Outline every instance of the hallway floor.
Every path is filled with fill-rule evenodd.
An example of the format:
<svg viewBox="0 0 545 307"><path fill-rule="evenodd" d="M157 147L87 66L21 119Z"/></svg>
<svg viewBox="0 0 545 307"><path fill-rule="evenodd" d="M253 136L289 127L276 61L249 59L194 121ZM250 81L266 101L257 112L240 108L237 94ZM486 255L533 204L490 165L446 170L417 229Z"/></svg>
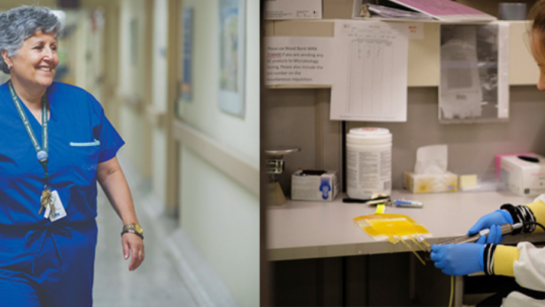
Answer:
<svg viewBox="0 0 545 307"><path fill-rule="evenodd" d="M159 243L154 241L157 236L153 232L153 227L144 227L145 235L145 247L146 257L144 263L135 271L130 272L128 268L129 260L123 260L120 234L122 223L101 191L98 198L98 216L97 220L99 231L95 267L94 287L93 294L95 307L142 307L159 306L163 307L176 306L198 306L186 287L174 266L173 261L163 249ZM141 225L150 225L151 221L144 210L137 205L137 212ZM131 186L134 197L136 187Z"/></svg>

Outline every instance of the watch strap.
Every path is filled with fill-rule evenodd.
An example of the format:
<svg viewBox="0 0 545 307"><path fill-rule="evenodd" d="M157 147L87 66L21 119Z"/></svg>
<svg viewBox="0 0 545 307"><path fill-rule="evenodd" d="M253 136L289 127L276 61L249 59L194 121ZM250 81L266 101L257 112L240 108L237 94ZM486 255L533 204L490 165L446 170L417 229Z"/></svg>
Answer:
<svg viewBox="0 0 545 307"><path fill-rule="evenodd" d="M132 224L127 224L123 225L123 230L127 229L131 229L136 230L137 228L137 224L135 223L130 223ZM140 226L139 224L138 226Z"/></svg>
<svg viewBox="0 0 545 307"><path fill-rule="evenodd" d="M134 234L138 236L143 240L144 238L143 234L138 233L136 230L132 229L130 229L124 228L122 232L121 233L122 237L125 233L130 233Z"/></svg>

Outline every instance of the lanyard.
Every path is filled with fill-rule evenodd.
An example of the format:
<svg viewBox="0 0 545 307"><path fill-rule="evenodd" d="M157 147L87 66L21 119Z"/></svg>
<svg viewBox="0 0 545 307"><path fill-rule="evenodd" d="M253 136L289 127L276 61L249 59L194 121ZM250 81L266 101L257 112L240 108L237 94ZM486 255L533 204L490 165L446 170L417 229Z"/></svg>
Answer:
<svg viewBox="0 0 545 307"><path fill-rule="evenodd" d="M18 98L13 88L11 80L8 81L9 89L14 103L24 125L30 138L35 150L37 154L37 158L43 167L45 172L45 184L47 184L49 178L47 169L48 155L48 125L47 110L48 102L45 94L42 98L42 138L43 150L37 140L33 130Z"/></svg>

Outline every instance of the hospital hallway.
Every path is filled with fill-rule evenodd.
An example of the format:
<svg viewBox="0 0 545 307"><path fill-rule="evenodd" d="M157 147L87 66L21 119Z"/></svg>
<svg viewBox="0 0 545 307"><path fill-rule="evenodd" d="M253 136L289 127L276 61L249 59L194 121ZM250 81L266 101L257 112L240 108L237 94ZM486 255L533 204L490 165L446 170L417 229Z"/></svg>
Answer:
<svg viewBox="0 0 545 307"><path fill-rule="evenodd" d="M260 1L174 0L0 0L0 12L24 5L37 5L49 8L64 26L58 36L58 62L53 81L79 87L92 95L103 107L96 112L102 112L124 141L117 155L130 187L138 219L145 238L145 260L137 270L130 272L128 268L130 261L123 258L120 233L123 225L98 185L97 215L98 233L93 290L93 306L104 307L143 306L150 307L189 306L254 307L260 304L260 219L264 218L260 213L260 112L259 79ZM89 122L89 134L95 147L102 131ZM108 149L112 142L106 138L97 145ZM10 74L0 74L0 84L8 82ZM69 101L75 104L86 101Z"/></svg>

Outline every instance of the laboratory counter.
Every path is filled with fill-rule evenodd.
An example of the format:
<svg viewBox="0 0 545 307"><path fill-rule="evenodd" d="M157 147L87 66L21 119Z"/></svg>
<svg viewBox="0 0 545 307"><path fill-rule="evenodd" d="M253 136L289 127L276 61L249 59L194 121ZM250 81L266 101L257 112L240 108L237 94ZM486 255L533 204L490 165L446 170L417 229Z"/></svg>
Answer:
<svg viewBox="0 0 545 307"><path fill-rule="evenodd" d="M454 296L454 306L460 307L471 300L480 301L482 295L496 291L495 284L506 282L487 276L456 277L453 283L449 276L443 274L432 265L421 265L408 247L419 249L413 242L407 242L408 246L401 243L393 244L387 241L376 241L365 232L352 220L356 217L373 214L377 207L363 204L341 202L344 195L338 195L333 202L291 201L280 207L268 207L268 250L273 270L273 286L275 290L274 306L447 306L450 295ZM430 231L433 236L426 239L429 245L465 235L481 216L499 209L502 204L509 203L516 205L530 203L535 198L518 196L508 191L439 193L435 194L413 194L403 190L392 191L392 199L403 199L423 202L423 208L400 208L387 206L385 213L402 214L407 215ZM545 233L532 235L506 236L503 243L513 244L519 241L545 242ZM382 289L390 289L386 296Z"/></svg>
<svg viewBox="0 0 545 307"><path fill-rule="evenodd" d="M387 241L376 241L366 233L354 222L353 218L374 213L377 208L365 204L341 202L344 195L339 195L333 202L300 201L290 201L281 207L268 207L268 243L269 259L272 261L321 258L405 252L411 251L402 243L393 244ZM400 214L407 215L430 231L433 236L425 240L431 244L465 235L471 226L482 216L500 208L502 204L510 203L516 205L530 203L535 198L518 196L508 191L442 193L430 194L413 194L403 190L394 190L391 196L393 200L401 198L423 202L423 208L399 208L387 205L385 213ZM507 236L503 243L509 244L524 240L535 242L545 242L545 234L535 234L531 235ZM410 242L410 246L418 247Z"/></svg>

